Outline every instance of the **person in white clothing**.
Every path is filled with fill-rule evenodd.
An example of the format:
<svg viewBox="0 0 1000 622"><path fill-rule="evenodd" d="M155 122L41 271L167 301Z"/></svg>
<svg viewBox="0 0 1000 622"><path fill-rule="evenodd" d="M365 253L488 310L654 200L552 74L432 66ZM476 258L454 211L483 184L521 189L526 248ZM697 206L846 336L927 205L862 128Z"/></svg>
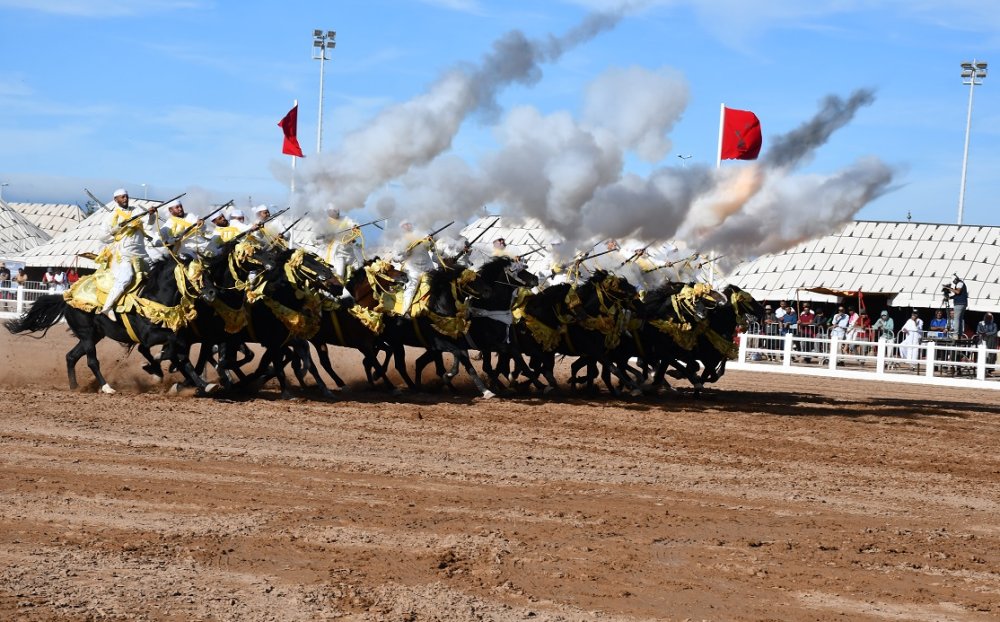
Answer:
<svg viewBox="0 0 1000 622"><path fill-rule="evenodd" d="M203 232L198 229L205 222L187 213L181 201L175 199L168 207L169 216L159 230L159 235L152 241L152 246L160 248L167 248L183 260L188 260L204 252L207 242Z"/></svg>
<svg viewBox="0 0 1000 622"><path fill-rule="evenodd" d="M364 263L361 244L361 233L354 221L348 217L342 215L339 209L330 204L327 210L328 220L326 224L328 232L319 239L326 244L323 250L323 257L331 266L334 272L342 283L346 283L352 272L361 268Z"/></svg>
<svg viewBox="0 0 1000 622"><path fill-rule="evenodd" d="M112 260L110 266L114 278L114 282L101 312L114 321L117 320L113 310L118 301L129 286L143 275L148 258L145 242L146 235L143 225L153 225L155 217L156 207L151 207L144 211L130 206L128 192L123 189L117 189L113 195L117 206L111 213L107 222L112 250ZM145 218L132 218L145 215Z"/></svg>
<svg viewBox="0 0 1000 622"><path fill-rule="evenodd" d="M408 277L403 293L402 307L404 316L408 316L422 276L435 268L431 255L434 247L434 239L430 236L421 236L414 232L413 224L408 221L404 221L399 224L402 235L396 244L393 257L394 261L401 264Z"/></svg>
<svg viewBox="0 0 1000 622"><path fill-rule="evenodd" d="M918 310L913 310L910 317L904 325L902 329L904 335L903 346L900 348L905 359L910 362L912 368L915 369L919 356L919 346L923 328L923 322L919 317Z"/></svg>

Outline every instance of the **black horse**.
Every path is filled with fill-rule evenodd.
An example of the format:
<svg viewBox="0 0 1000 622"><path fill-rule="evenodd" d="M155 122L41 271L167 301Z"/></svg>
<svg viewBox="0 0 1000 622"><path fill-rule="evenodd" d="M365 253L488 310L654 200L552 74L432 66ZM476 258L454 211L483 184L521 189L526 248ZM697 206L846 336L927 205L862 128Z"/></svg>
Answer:
<svg viewBox="0 0 1000 622"><path fill-rule="evenodd" d="M396 315L386 316L385 341L391 349L396 370L410 389L420 390L423 367L432 361L437 364L439 373L450 387L452 377L443 370L440 353L451 353L464 368L483 397L490 398L495 396L487 388L471 363L465 334L468 328L467 312L460 311L460 306L465 305L472 299L480 298L490 293L490 286L477 275L469 279L466 271L449 268L439 268L427 274L429 282L428 313L411 318ZM406 345L423 348L427 350L415 361L415 381L406 373L405 350Z"/></svg>
<svg viewBox="0 0 1000 622"><path fill-rule="evenodd" d="M150 360L169 360L198 391L199 395L209 392L214 386L207 383L195 372L187 355L189 347L181 333L153 322L133 311L119 313L114 321L104 315L80 310L67 304L61 293L41 296L21 317L7 322L6 327L13 334L32 333L41 331L43 335L63 317L79 342L66 354L67 369L70 389L76 389L78 385L75 370L76 363L85 355L103 393L116 393L102 374L95 345L106 336L130 347L137 345ZM139 292L140 297L168 307L175 307L180 304L182 296L175 275L176 262L171 256L153 264ZM153 359L149 349L158 345L163 346L158 359ZM183 270L177 270L183 279Z"/></svg>
<svg viewBox="0 0 1000 622"><path fill-rule="evenodd" d="M372 385L381 378L388 389L394 390L386 373L391 354L380 333L373 330L358 317L366 313L375 314L380 313L379 309L381 293L393 287L397 279L406 275L386 265L386 271L368 275L365 269L355 270L344 287L351 296L349 301L341 299L325 308L318 332L310 340L318 352L320 363L341 390L347 386L333 368L328 351L328 344L357 349L362 353L367 382ZM379 352L387 353L383 362L378 359ZM374 258L365 263L366 268L379 259Z"/></svg>

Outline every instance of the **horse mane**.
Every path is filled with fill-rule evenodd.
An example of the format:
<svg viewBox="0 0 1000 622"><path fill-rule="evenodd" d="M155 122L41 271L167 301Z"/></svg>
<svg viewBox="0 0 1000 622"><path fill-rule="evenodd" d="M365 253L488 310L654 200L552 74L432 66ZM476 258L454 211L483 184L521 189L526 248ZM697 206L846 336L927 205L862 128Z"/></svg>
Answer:
<svg viewBox="0 0 1000 622"><path fill-rule="evenodd" d="M152 300L165 293L163 290L164 286L175 283L174 278L173 271L177 263L170 255L166 255L150 264L145 284L141 293L142 297Z"/></svg>
<svg viewBox="0 0 1000 622"><path fill-rule="evenodd" d="M477 271L482 279L488 281L496 281L500 280L503 273L512 263L512 258L505 256L499 256L492 258Z"/></svg>
<svg viewBox="0 0 1000 622"><path fill-rule="evenodd" d="M448 268L438 268L427 273L430 294L436 294L449 287L451 283L461 276L462 271Z"/></svg>

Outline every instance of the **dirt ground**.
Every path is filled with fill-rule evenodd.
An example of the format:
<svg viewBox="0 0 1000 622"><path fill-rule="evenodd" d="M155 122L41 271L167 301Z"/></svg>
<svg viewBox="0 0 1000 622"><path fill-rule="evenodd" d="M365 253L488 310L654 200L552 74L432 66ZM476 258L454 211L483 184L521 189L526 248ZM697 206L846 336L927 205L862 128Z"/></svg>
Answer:
<svg viewBox="0 0 1000 622"><path fill-rule="evenodd" d="M470 392L393 397L366 389L352 371L352 390L337 401L277 401L274 388L249 401L232 401L176 396L142 376L136 354L125 359L120 346L101 346L102 362L117 396L98 395L84 362L78 368L84 392L67 390L63 357L71 343L60 328L41 341L0 334L0 619L7 620L836 620L1000 620L1000 412L994 393L731 372L701 400L685 394L632 401L578 397L475 400ZM342 369L353 370L356 356L340 354Z"/></svg>

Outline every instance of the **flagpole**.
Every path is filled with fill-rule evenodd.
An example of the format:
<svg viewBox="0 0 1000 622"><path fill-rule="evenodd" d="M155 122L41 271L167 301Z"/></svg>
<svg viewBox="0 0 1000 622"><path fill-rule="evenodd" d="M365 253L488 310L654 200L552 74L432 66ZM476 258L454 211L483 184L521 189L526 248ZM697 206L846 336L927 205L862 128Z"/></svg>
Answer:
<svg viewBox="0 0 1000 622"><path fill-rule="evenodd" d="M720 117L718 137L717 156L717 169L721 169L721 152L723 141L723 132L725 112L725 105L723 102L720 106Z"/></svg>
<svg viewBox="0 0 1000 622"><path fill-rule="evenodd" d="M720 106L720 117L717 149L716 153L717 157L717 170L721 170L721 153L723 141L723 133L725 113L725 105L723 102ZM715 256L714 251L710 250L709 255L710 285L714 290L715 282Z"/></svg>
<svg viewBox="0 0 1000 622"><path fill-rule="evenodd" d="M295 189L295 179L296 165L297 157L291 154L292 162L292 174L290 184L290 193L294 195ZM298 103L296 98L293 102L293 108L297 108Z"/></svg>

